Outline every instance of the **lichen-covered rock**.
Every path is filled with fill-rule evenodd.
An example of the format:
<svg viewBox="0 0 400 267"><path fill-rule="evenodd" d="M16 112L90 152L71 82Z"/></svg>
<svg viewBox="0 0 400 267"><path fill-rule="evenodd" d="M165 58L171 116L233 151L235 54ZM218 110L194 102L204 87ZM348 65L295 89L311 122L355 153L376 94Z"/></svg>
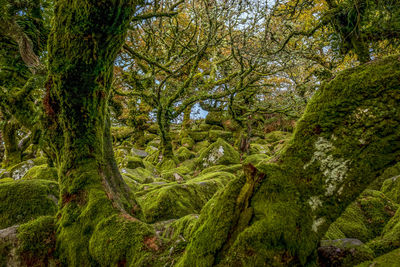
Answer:
<svg viewBox="0 0 400 267"><path fill-rule="evenodd" d="M48 167L48 165L47 164L43 164L45 165L34 166L30 169L28 171L23 177L23 179L40 179L45 180L58 181L58 176L56 168L52 167Z"/></svg>
<svg viewBox="0 0 400 267"><path fill-rule="evenodd" d="M121 126L119 127L111 127L111 133L113 137L114 141L121 141L130 137L131 137L135 130L133 128L126 126Z"/></svg>
<svg viewBox="0 0 400 267"><path fill-rule="evenodd" d="M340 266L347 267L351 267L359 263L373 259L374 255L373 251L369 248L364 243L357 239L347 238L342 239L330 240L325 240L321 241L321 245L318 249L319 262L319 266L323 267Z"/></svg>
<svg viewBox="0 0 400 267"><path fill-rule="evenodd" d="M199 213L202 208L218 189L223 188L226 183L235 178L234 174L223 172L216 172L197 177L185 183L180 184L176 183L165 184L160 187L151 190L138 198L146 218L146 222L153 222L179 218L191 213Z"/></svg>
<svg viewBox="0 0 400 267"><path fill-rule="evenodd" d="M18 180L22 178L28 171L31 168L35 165L33 161L32 160L28 160L23 162L22 162L13 166L10 168L9 169L10 177L14 179L14 180Z"/></svg>
<svg viewBox="0 0 400 267"><path fill-rule="evenodd" d="M145 151L140 149L134 148L131 149L131 154L134 156L141 157L139 158L144 158L148 156L148 153Z"/></svg>
<svg viewBox="0 0 400 267"><path fill-rule="evenodd" d="M265 144L251 143L250 146L249 153L252 154L261 154L270 155L271 153L269 146Z"/></svg>
<svg viewBox="0 0 400 267"><path fill-rule="evenodd" d="M8 266L12 267L23 266L23 263L19 253L18 252L18 243L17 236L18 224L10 227L0 230L0 266Z"/></svg>
<svg viewBox="0 0 400 267"><path fill-rule="evenodd" d="M232 138L232 132L221 130L210 130L209 133L209 137L210 141L214 142L217 141L218 138L221 138L225 140L228 140Z"/></svg>
<svg viewBox="0 0 400 267"><path fill-rule="evenodd" d="M16 224L23 223L43 215L54 215L57 210L57 199L59 194L58 187L58 183L51 181L37 179L39 180L23 180L5 183L0 183L0 229L8 227Z"/></svg>
<svg viewBox="0 0 400 267"><path fill-rule="evenodd" d="M180 160L178 161L183 161L194 158L196 155L196 154L188 149L189 148L184 147L180 147L175 153L176 157Z"/></svg>
<svg viewBox="0 0 400 267"><path fill-rule="evenodd" d="M198 167L202 169L212 166L217 165L225 165L236 164L240 163L240 156L238 152L230 145L225 141L219 138L216 142L212 144L206 149L202 152L197 160Z"/></svg>

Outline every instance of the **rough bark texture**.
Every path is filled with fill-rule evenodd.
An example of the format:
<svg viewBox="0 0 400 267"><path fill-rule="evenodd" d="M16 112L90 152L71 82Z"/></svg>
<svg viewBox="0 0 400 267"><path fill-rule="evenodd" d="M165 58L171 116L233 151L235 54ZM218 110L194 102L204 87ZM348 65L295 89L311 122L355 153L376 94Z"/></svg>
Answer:
<svg viewBox="0 0 400 267"><path fill-rule="evenodd" d="M228 185L225 190L212 198L202 211L197 227L179 264L181 266L271 266L316 265L316 250L319 241L329 226L354 199L385 169L400 159L400 56L393 56L382 60L369 63L345 71L332 80L324 84L309 104L304 115L298 124L293 138L282 154L268 163L260 164L250 177L265 177L261 180L242 177Z"/></svg>
<svg viewBox="0 0 400 267"><path fill-rule="evenodd" d="M150 235L152 231L142 231L143 235L136 235L135 242L127 242L127 231L134 225L143 226L141 222L131 216L140 216L139 210L119 172L113 156L107 103L112 79L113 62L124 41L126 32L131 18L135 11L136 1L130 0L90 1L71 1L61 0L56 2L53 26L49 38L49 72L46 86L47 92L44 102L49 126L54 136L52 146L55 150L59 175L61 202L58 215L57 250L61 263L70 266L113 265L131 258L135 251L141 247L144 235ZM117 250L119 242L125 242L127 245Z"/></svg>

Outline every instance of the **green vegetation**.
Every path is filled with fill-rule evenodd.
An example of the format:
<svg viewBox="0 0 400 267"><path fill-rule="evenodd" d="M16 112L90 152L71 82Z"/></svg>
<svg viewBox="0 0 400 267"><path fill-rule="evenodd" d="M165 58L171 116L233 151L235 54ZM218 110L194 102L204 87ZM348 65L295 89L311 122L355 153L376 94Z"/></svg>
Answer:
<svg viewBox="0 0 400 267"><path fill-rule="evenodd" d="M250 1L167 0L162 1L122 0L95 1L91 0L0 0L0 266L356 266L397 266L400 246L400 9L399 1L379 0L316 0Z"/></svg>

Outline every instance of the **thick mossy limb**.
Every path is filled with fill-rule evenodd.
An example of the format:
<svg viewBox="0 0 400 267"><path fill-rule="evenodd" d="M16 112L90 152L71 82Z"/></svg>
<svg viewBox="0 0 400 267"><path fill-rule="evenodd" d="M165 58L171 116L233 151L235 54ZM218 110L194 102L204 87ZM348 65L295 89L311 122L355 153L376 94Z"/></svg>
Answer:
<svg viewBox="0 0 400 267"><path fill-rule="evenodd" d="M199 221L201 224L194 234L180 263L187 266L196 264L196 259L204 255L205 259L200 266L212 266L217 255L224 255L218 262L222 265L247 266L273 265L280 266L315 264L318 243L330 225L343 211L382 171L396 163L400 155L400 73L400 56L393 56L344 71L322 86L309 103L303 117L298 123L293 138L280 154L269 161L277 164L258 164L257 168L266 174L265 178L254 192L250 202L251 219L233 242L226 236L215 233L221 226L203 220L209 216L201 212ZM213 214L219 214L225 210L225 203L215 198L209 202L213 204ZM227 213L224 217L226 228L233 227L234 215ZM219 254L227 242L233 243L226 253ZM214 244L205 248L201 243ZM227 229L225 233L235 230ZM213 216L214 220L220 216Z"/></svg>
<svg viewBox="0 0 400 267"><path fill-rule="evenodd" d="M2 229L17 224L26 222L40 216L47 215L54 215L57 210L57 199L59 195L58 185L56 182L44 180L20 180L22 181L0 183L0 229Z"/></svg>

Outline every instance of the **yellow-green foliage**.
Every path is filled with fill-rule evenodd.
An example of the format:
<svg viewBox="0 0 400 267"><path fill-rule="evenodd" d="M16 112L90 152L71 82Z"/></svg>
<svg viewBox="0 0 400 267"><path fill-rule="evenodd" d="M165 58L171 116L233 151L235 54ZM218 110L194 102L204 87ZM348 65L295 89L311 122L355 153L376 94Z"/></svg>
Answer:
<svg viewBox="0 0 400 267"><path fill-rule="evenodd" d="M103 220L97 225L89 242L89 248L90 254L97 263L101 266L118 266L127 264L129 266L146 266L146 261L148 261L153 251L158 250L159 245L153 229L148 225L138 220L128 216L119 215L115 214Z"/></svg>
<svg viewBox="0 0 400 267"><path fill-rule="evenodd" d="M222 172L216 172L200 176L181 184L175 183L164 184L159 187L154 188L139 197L139 201L145 215L147 222L154 222L163 220L179 218L191 213L199 213L204 205L214 194L218 189L223 188L225 184L236 177L230 173Z"/></svg>
<svg viewBox="0 0 400 267"><path fill-rule="evenodd" d="M58 177L56 168L52 167L48 167L48 165L46 164L42 164L44 165L35 166L28 170L28 172L24 175L23 179L40 179L45 180L58 181Z"/></svg>
<svg viewBox="0 0 400 267"><path fill-rule="evenodd" d="M36 179L38 180L24 180L4 183L0 183L0 229L8 227L17 224L26 222L40 216L47 215L54 215L57 210L57 199L59 195L58 186L57 182Z"/></svg>
<svg viewBox="0 0 400 267"><path fill-rule="evenodd" d="M53 216L43 216L24 224L20 225L17 236L19 244L18 248L19 252L22 256L23 260L30 266L35 266L35 264L45 264L48 260L55 248L55 239L56 227Z"/></svg>

